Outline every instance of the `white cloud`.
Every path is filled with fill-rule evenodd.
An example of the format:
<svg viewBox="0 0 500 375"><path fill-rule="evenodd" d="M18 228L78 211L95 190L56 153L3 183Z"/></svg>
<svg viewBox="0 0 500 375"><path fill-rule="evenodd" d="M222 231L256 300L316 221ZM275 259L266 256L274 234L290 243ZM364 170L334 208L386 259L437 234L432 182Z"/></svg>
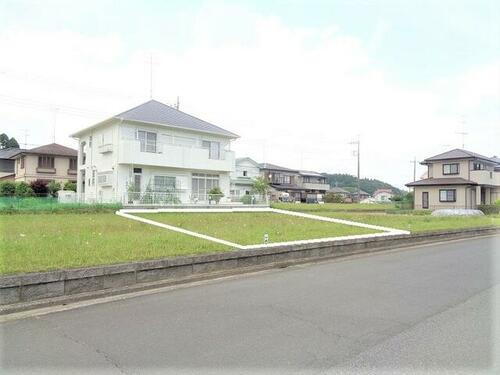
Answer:
<svg viewBox="0 0 500 375"><path fill-rule="evenodd" d="M412 168L409 162L415 155L420 159L443 150L445 144L457 145L459 116L466 112L469 121L480 120L469 148L488 154L496 153L490 137L482 138L480 134L492 133L500 115L485 104L499 99L498 74L494 64L420 87L406 87L391 81L391 74L378 69L370 48L360 40L341 33L335 26L313 29L287 27L274 17L263 17L236 6L228 8L204 8L195 19L194 42L176 53L168 52L160 44L154 51L154 97L160 101L173 102L178 94L181 98L181 109L242 135L233 148L240 154L283 165L323 171L355 173L355 163L348 142L360 133L362 141L362 176L380 178L401 186L412 178ZM72 145L67 137L72 131L148 99L149 83L148 50L131 49L119 35L92 37L66 31L41 33L34 30L10 31L0 35L0 43L8 56L0 62L0 113L7 123L7 132L19 136L19 129L30 127L32 143L51 142L49 130L53 122L53 112L13 106L13 97L26 98L59 105L62 109L57 118L59 142ZM69 107L83 108L91 111L70 111Z"/></svg>

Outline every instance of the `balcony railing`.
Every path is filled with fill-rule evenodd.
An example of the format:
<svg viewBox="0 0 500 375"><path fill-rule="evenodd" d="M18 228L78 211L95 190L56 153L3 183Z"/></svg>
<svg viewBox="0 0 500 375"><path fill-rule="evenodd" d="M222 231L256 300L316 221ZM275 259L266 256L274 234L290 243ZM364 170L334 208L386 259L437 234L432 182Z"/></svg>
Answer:
<svg viewBox="0 0 500 375"><path fill-rule="evenodd" d="M113 151L113 144L109 143L107 144L99 145L98 147L98 151L103 154L105 153L109 153Z"/></svg>

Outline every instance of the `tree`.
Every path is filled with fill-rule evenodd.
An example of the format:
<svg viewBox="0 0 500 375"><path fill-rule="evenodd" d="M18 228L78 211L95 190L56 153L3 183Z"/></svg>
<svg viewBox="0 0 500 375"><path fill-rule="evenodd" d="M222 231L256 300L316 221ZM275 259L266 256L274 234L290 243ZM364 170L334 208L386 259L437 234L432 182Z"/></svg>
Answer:
<svg viewBox="0 0 500 375"><path fill-rule="evenodd" d="M15 182L11 181L2 181L4 182L0 182L0 196L14 196L15 192L16 186Z"/></svg>
<svg viewBox="0 0 500 375"><path fill-rule="evenodd" d="M14 137L10 138L4 133L0 134L0 149L13 148L18 148L20 147L17 141Z"/></svg>
<svg viewBox="0 0 500 375"><path fill-rule="evenodd" d="M33 189L32 189L30 185L23 181L18 183L17 182L15 189L15 193L16 197L30 197L34 195Z"/></svg>
<svg viewBox="0 0 500 375"><path fill-rule="evenodd" d="M344 199L341 194L329 192L324 195L324 201L327 203L344 203Z"/></svg>
<svg viewBox="0 0 500 375"><path fill-rule="evenodd" d="M252 190L261 196L264 197L266 196L269 189L269 184L267 180L263 177L257 177L254 181L253 183Z"/></svg>
<svg viewBox="0 0 500 375"><path fill-rule="evenodd" d="M77 190L77 188L76 183L69 181L67 181L64 185L64 190L68 191L72 191L76 192Z"/></svg>
<svg viewBox="0 0 500 375"><path fill-rule="evenodd" d="M47 185L47 189L49 193L52 197L56 197L57 196L57 192L61 190L61 183L53 181L52 181Z"/></svg>
<svg viewBox="0 0 500 375"><path fill-rule="evenodd" d="M30 185L34 192L36 196L46 196L48 192L47 183L47 181L38 179L31 182Z"/></svg>

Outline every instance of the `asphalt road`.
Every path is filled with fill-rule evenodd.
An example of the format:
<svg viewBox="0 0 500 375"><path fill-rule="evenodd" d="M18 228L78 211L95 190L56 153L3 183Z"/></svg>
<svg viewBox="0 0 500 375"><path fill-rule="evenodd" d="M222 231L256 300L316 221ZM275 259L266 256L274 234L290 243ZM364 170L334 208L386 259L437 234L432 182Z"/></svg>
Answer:
<svg viewBox="0 0 500 375"><path fill-rule="evenodd" d="M58 373L87 374L110 373L206 374L217 373L233 374L312 373L318 374L343 373L499 373L500 324L495 324L495 317L500 318L499 288L500 240L498 236L428 246L346 260L307 265L212 281L199 285L1 323L1 373Z"/></svg>

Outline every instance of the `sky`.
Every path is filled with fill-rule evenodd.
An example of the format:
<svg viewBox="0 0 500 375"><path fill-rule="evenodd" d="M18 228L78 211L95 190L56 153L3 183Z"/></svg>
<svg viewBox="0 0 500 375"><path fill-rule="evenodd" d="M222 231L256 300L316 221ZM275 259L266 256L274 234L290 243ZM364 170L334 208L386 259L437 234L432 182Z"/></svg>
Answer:
<svg viewBox="0 0 500 375"><path fill-rule="evenodd" d="M356 159L351 142L360 138L361 177L381 179L400 187L413 180L413 158L419 160L464 145L466 149L488 156L500 155L500 2L496 0L402 0L273 0L216 0L124 1L0 0L0 130L32 147L53 142L76 147L76 142L69 134L149 100L151 91L153 99L173 105L179 96L180 109L240 135L232 146L238 157L249 156L260 162L330 173L356 173ZM426 170L418 165L417 178Z"/></svg>

